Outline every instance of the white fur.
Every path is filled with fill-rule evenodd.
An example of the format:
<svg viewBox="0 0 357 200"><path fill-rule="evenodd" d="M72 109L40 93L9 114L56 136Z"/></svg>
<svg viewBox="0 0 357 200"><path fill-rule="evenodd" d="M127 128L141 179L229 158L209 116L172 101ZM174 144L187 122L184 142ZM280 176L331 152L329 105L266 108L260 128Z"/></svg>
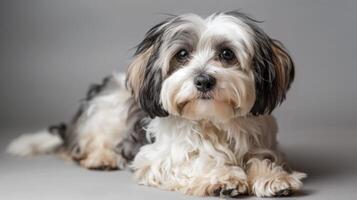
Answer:
<svg viewBox="0 0 357 200"><path fill-rule="evenodd" d="M247 180L247 176L244 171L240 166L243 166L243 157L248 153L257 154L267 154L275 156L274 152L276 140L276 122L272 116L237 118L225 124L213 124L207 121L197 122L188 120L178 117L171 116L166 118L155 118L150 124L148 128L148 133L154 135L156 139L155 143L144 146L138 154L133 162L132 167L136 171L135 176L141 184L154 186L170 190L177 190L198 195L206 195L196 191L188 191L200 185L208 187L213 184L225 183L233 177L234 181L241 180L244 184Z"/></svg>
<svg viewBox="0 0 357 200"><path fill-rule="evenodd" d="M127 126L126 121L129 106L127 105L127 101L131 94L125 89L125 75L121 74L114 74L112 82L107 86L108 88L103 91L97 96L89 102L88 108L79 120L80 122L74 131L75 131L78 138L78 144L81 151L77 156L81 165L87 168L97 168L106 165L112 168L123 168L126 164L124 160L116 153L114 151L115 146L122 140Z"/></svg>
<svg viewBox="0 0 357 200"><path fill-rule="evenodd" d="M126 104L130 94L124 87L125 76L119 74L114 76L113 82L109 89L105 90L91 101L90 100L89 107L84 114L81 119L83 122L77 127L77 131L80 137L89 137L88 134L96 134L96 140L100 143L106 141L111 143L119 140L122 135L121 132L125 127L125 121L127 113L128 106Z"/></svg>
<svg viewBox="0 0 357 200"><path fill-rule="evenodd" d="M37 154L51 153L52 152L62 145L63 141L62 140L58 135L52 134L45 130L40 132L32 134L25 134L19 137L10 143L6 151L11 154L13 155L20 156L33 156Z"/></svg>

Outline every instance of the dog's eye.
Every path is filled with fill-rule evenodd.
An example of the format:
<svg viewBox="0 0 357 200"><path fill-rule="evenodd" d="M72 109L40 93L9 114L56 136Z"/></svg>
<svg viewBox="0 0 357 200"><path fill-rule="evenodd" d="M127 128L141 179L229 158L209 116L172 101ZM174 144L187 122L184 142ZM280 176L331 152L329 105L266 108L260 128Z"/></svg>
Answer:
<svg viewBox="0 0 357 200"><path fill-rule="evenodd" d="M221 50L219 56L220 60L224 61L225 62L230 64L236 62L237 60L237 59L233 51L227 48L225 48Z"/></svg>
<svg viewBox="0 0 357 200"><path fill-rule="evenodd" d="M179 50L177 54L175 56L177 60L177 61L182 62L184 62L188 60L189 56L189 52L185 49L180 49L182 50Z"/></svg>

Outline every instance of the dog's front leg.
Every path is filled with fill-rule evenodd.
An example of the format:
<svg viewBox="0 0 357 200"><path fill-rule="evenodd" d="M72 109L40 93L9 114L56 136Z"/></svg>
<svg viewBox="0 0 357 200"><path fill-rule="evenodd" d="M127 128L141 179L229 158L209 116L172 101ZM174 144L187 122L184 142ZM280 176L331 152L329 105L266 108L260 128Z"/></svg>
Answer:
<svg viewBox="0 0 357 200"><path fill-rule="evenodd" d="M282 196L287 196L301 189L302 185L301 180L306 177L306 174L294 171L290 172L284 168L282 164L279 164L268 159L252 158L247 162L246 170L250 191L254 195L261 197Z"/></svg>
<svg viewBox="0 0 357 200"><path fill-rule="evenodd" d="M170 158L165 159L164 156L157 157L151 160L144 156L144 152L148 150L151 145L146 145L133 161L132 167L135 171L134 175L136 179L140 184L152 186L172 191L179 191L188 195L199 196L211 196L234 197L248 193L248 183L246 174L242 168L238 166L219 163L213 158L201 157L173 165Z"/></svg>

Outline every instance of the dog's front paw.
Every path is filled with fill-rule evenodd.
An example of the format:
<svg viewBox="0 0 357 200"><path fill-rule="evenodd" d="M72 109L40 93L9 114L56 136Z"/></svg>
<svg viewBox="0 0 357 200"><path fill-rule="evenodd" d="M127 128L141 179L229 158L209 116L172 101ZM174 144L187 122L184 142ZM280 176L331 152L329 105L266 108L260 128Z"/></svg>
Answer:
<svg viewBox="0 0 357 200"><path fill-rule="evenodd" d="M237 166L224 166L211 169L209 174L205 174L205 176L198 176L191 180L189 185L185 187L183 192L190 195L199 196L209 196L232 197L236 197L241 195L248 194L248 186L247 177L243 169Z"/></svg>
<svg viewBox="0 0 357 200"><path fill-rule="evenodd" d="M214 185L210 191L208 192L210 196L217 196L227 198L234 198L248 193L248 185L246 181L238 180L235 181L230 183L218 184Z"/></svg>
<svg viewBox="0 0 357 200"><path fill-rule="evenodd" d="M127 163L126 159L122 158L121 156L117 154L113 151L109 150L105 149L107 150L98 150L94 152L92 152L79 161L79 164L83 167L93 170L105 170L107 171L124 169Z"/></svg>
<svg viewBox="0 0 357 200"><path fill-rule="evenodd" d="M293 194L295 192L301 189L302 185L301 179L305 178L307 174L296 172L294 172L290 174L285 172L281 172L283 173L270 174L272 175L266 177L262 177L257 180L252 187L252 191L256 196L261 197L271 197L275 196L276 197L289 196Z"/></svg>

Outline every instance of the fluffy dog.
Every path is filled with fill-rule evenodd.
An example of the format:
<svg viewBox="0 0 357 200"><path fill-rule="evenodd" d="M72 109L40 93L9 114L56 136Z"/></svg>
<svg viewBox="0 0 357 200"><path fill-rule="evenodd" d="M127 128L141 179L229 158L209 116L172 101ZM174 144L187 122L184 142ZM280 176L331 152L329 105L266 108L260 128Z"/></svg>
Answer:
<svg viewBox="0 0 357 200"><path fill-rule="evenodd" d="M291 58L280 42L271 38L257 25L257 21L240 12L233 11L214 14L206 18L191 14L175 16L156 25L148 31L143 41L138 45L133 62L129 67L126 75L116 74L105 79L102 84L92 85L83 104L71 123L51 127L46 131L32 135L24 135L10 144L8 151L13 154L27 156L38 153L63 152L69 155L82 166L91 169L122 169L129 163L136 179L140 184L153 186L168 190L181 191L186 194L202 196L209 195L233 197L246 194L266 197L288 195L302 187L301 180L307 175L289 169L276 148L277 123L271 113L275 107L283 101L294 77L294 65Z"/></svg>

